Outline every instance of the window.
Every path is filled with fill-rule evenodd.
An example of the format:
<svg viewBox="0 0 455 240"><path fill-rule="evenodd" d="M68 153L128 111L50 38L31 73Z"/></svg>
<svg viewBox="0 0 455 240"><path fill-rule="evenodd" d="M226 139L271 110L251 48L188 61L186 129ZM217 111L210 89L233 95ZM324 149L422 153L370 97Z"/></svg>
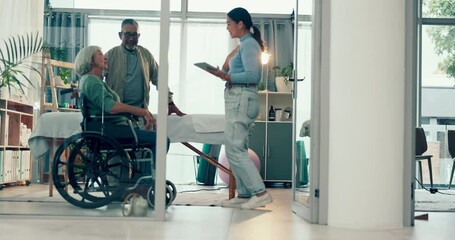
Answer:
<svg viewBox="0 0 455 240"><path fill-rule="evenodd" d="M451 38L447 38L447 33L455 31L455 26L424 25L422 28L422 86L426 87L430 86L453 87L455 83L454 78L449 76L446 68L447 62L445 61L450 61L454 62L454 58L451 53L453 50L453 44L451 44L455 39L455 35Z"/></svg>
<svg viewBox="0 0 455 240"><path fill-rule="evenodd" d="M224 1L202 0L188 0L188 11L193 12L207 12L224 13L229 10L236 7L243 7L249 10L250 13L273 14L291 14L293 9L295 8L295 0L290 0L272 1L266 3L262 1L252 1L236 0ZM129 0L127 5L124 1L100 0L49 0L50 4L53 8L65 8L88 9L121 10L131 10L135 11L140 10L148 10L159 11L161 7L161 1L157 0ZM312 0L299 0L299 14L311 15L312 10ZM169 2L171 11L182 11L181 0L174 0Z"/></svg>
<svg viewBox="0 0 455 240"><path fill-rule="evenodd" d="M123 1L101 0L95 0L97 1L89 0L49 0L50 4L53 8L65 8L88 9L93 9L116 10L152 10L159 11L161 8L161 1L157 0L130 0L127 2ZM170 5L171 11L180 11L181 7L180 6L181 1L170 1Z"/></svg>
<svg viewBox="0 0 455 240"><path fill-rule="evenodd" d="M215 66L221 66L232 46L237 44L237 39L232 40L226 29L226 18L225 11L231 7L220 7L216 10L211 8L214 4L210 2L205 9L190 9L194 11L199 10L203 12L193 13L184 22L180 17L179 12L174 12L171 20L169 56L169 88L174 94L174 100L182 111L191 114L224 114L224 82L194 66L194 62L207 62ZM88 20L85 24L87 31L84 45L96 45L101 47L105 52L121 43L118 34L123 19L132 17L138 21L140 34L139 44L149 49L159 63L160 57L160 24L159 19L142 12L118 10L107 13L82 9L75 11L82 12ZM311 87L310 82L311 30L310 18L306 16L306 22L298 25L300 29L299 38L299 78L307 78L300 85L303 92L300 103L302 107L298 109L299 122L310 118ZM253 14L253 19L256 24L262 23L265 29L270 29L275 19L278 28L274 30L281 40L285 39L284 34L289 34L293 31L284 31L284 20L290 25L289 15L296 4L294 0L285 0L292 5L283 4L280 8L272 8L273 4L254 4L262 7L266 6L276 10L284 9L281 14ZM179 159L179 155L192 153L177 145L173 145L169 152L173 157L182 170L190 170L185 172L175 172L169 173L177 181L188 181L188 177L194 177L191 162ZM152 87L149 107L152 113L157 113L158 96L156 93L156 89ZM106 1L98 1L86 7L102 9ZM286 52L281 55L292 55L292 39L290 36ZM313 2L306 0L300 2L300 8L311 10L311 4L303 5L301 4ZM84 8L79 3L86 1L74 0L74 8ZM261 30L265 37L273 38L274 34ZM283 45L279 44L273 45L273 41L266 41L270 48ZM198 2L202 4L202 0L189 0L189 6ZM113 3L107 9L113 9L118 6ZM208 17L205 11L215 13ZM189 162L190 166L180 166ZM143 10L151 9L144 6ZM174 164L171 159L168 164ZM257 8L252 12L261 10ZM277 58L277 53L272 58Z"/></svg>
<svg viewBox="0 0 455 240"><path fill-rule="evenodd" d="M189 0L188 5L188 11L201 12L219 12L224 13L236 7L243 7L247 9L251 13L274 14L291 14L293 9L295 8L295 0L291 0L271 1L266 3L262 1L249 1L239 0L221 1L217 1L215 5L213 0ZM307 14L311 13L312 7L312 0L305 0L299 2L304 8L302 9L307 9Z"/></svg>
<svg viewBox="0 0 455 240"><path fill-rule="evenodd" d="M420 50L421 61L420 72L422 89L420 89L421 95L421 110L420 123L428 133L429 139L429 151L434 157L433 172L435 184L447 184L449 175L446 174L451 165L450 157L447 152L447 130L455 127L453 119L455 119L455 112L450 111L450 102L453 97L452 93L455 86L455 51L453 42L455 41L455 2L452 0L421 0L422 6L421 33Z"/></svg>
<svg viewBox="0 0 455 240"><path fill-rule="evenodd" d="M423 15L421 15L425 18L455 18L455 2L452 0L422 0L423 6L422 5Z"/></svg>

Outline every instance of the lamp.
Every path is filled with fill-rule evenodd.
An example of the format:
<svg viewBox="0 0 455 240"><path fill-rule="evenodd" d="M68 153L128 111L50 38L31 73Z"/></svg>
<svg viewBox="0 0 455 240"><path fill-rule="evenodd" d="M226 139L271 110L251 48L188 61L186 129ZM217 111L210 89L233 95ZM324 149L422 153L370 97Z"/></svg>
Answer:
<svg viewBox="0 0 455 240"><path fill-rule="evenodd" d="M263 53L262 51L261 60L261 61L263 65L268 64L269 58L270 58L270 54L268 53L266 52L268 51L264 51Z"/></svg>
<svg viewBox="0 0 455 240"><path fill-rule="evenodd" d="M268 62L271 55L267 51L263 51L261 57L262 66L261 75L261 84L264 85L264 65L267 65L266 78L265 87L262 88L263 89L267 89L268 87ZM261 90L261 86L260 89Z"/></svg>

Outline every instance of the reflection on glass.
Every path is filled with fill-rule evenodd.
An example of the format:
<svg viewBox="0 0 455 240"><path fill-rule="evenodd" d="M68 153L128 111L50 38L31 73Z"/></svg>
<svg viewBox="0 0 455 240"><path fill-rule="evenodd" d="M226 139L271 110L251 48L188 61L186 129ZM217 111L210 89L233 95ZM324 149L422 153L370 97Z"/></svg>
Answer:
<svg viewBox="0 0 455 240"><path fill-rule="evenodd" d="M312 32L311 23L309 22L299 21L298 49L297 74L298 74L297 79L305 79L302 81L298 81L297 84L296 113L295 133L296 139L295 148L296 161L295 166L296 172L295 170L294 195L294 201L295 201L308 207L310 188L310 174L311 176L310 167L311 162L310 157L310 131L309 133L311 110L311 46Z"/></svg>
<svg viewBox="0 0 455 240"><path fill-rule="evenodd" d="M455 10L454 5L452 0L422 0L422 16L425 18L454 18L455 16Z"/></svg>
<svg viewBox="0 0 455 240"><path fill-rule="evenodd" d="M455 55L453 43L455 39L455 26L450 25L455 15L455 9L453 6L453 1L439 0L424 0L422 8L423 16L428 21L432 21L434 25L422 25L421 56L421 102L420 125L424 128L428 146L427 155L432 155L432 176L435 187L441 192L447 191L449 181L453 164L453 161L448 150L448 131L455 129L455 111L452 111L448 103L452 100L455 93ZM433 194L429 193L430 183L429 170L427 164L422 164L422 182L416 180L415 201L415 210L420 211L442 211L449 210L445 204L441 204L440 200L432 201L431 205L427 204L429 197L433 198ZM416 171L416 175L419 179L419 169L417 166Z"/></svg>
<svg viewBox="0 0 455 240"><path fill-rule="evenodd" d="M438 87L454 87L455 71L455 55L453 43L455 39L455 26L437 25L432 25L430 26L426 25L422 27L422 86L425 87L429 86Z"/></svg>
<svg viewBox="0 0 455 240"><path fill-rule="evenodd" d="M449 181L450 174L452 163L447 147L447 131L450 129L455 129L455 122L453 119L455 113L446 107L448 102L452 100L455 93L454 85L455 83L455 55L453 49L453 42L455 39L455 26L439 25L424 25L422 28L422 57L421 74L422 88L420 124L425 130L427 136L428 148L428 154L433 155L433 171L432 169L434 185L446 185ZM423 183L425 187L429 184L428 166L423 164ZM419 195L416 195L416 199L419 200Z"/></svg>
<svg viewBox="0 0 455 240"><path fill-rule="evenodd" d="M65 58L53 55L53 59L72 62L80 47L88 45L98 45L105 51L120 44L119 34L121 19L132 16L140 21L140 44L149 49L159 61L160 54L159 43L159 20L154 16L139 16L141 12L136 10L159 10L160 1L138 1L133 7L113 1L61 0L53 0L49 3L55 8L125 9L130 8L126 11L116 11L116 16L106 15L102 11L97 14L89 15L87 10L74 14L70 11L61 12L57 11L51 13L46 20L51 27L46 28L44 35L46 44L61 55L65 53ZM185 24L187 39L180 37L183 24L179 21L171 21L169 58L171 63L169 75L169 86L175 94L176 100L187 103L186 111L196 113L219 113L224 110L219 107L223 100L218 96L225 86L209 79L193 66L193 63L201 60L220 65L228 49L229 34L226 32L225 19L207 19L205 14L195 13L197 19L203 19L207 22L196 21ZM7 187L0 192L0 214L26 214L80 216L121 216L121 201L106 201L110 204L94 209L86 209L74 206L62 197L55 187L53 196L49 198L49 184L52 179L50 172L52 165L47 156L34 162L33 171L35 178L30 186ZM67 161L68 157L62 152L55 171L60 173L54 180L59 183L60 191L69 199L79 205L96 207L93 203L100 199L104 202L107 196L118 195L118 176L125 176L115 164L89 177L84 165L79 160L86 154L85 145L72 146L81 149L78 155L74 155ZM299 125L310 117L310 80L311 24L300 22L299 42L300 46L299 57L299 78L306 78L305 82L299 82L299 109L295 109ZM277 35L282 40L287 32L282 33L283 25L279 23L274 35L263 30L265 37L269 38L266 42L272 43ZM303 141L307 160L300 161L301 169L308 168L309 150L310 143L308 136L297 140ZM298 173L302 176L299 187L309 187L309 171L303 170ZM305 0L299 5L305 9L299 13L310 14L312 0ZM273 29L272 16L262 20L265 29ZM115 163L119 159L107 154L102 162ZM282 14L291 14L295 0L287 1L292 5L284 10ZM175 7L174 3L180 6L180 1L171 1L171 9L179 12L181 7ZM212 90L201 94L193 94L199 91L201 86ZM256 6L270 7L269 4L261 4L256 1L250 1ZM153 93L151 103L157 103L157 94ZM283 21L283 16L277 16L277 22ZM156 106L152 104L152 111L157 113ZM182 168L182 161L178 161L178 169ZM175 157L177 150L168 154ZM167 175L178 175L175 170ZM211 10L201 9L201 12L211 12ZM212 99L209 105L205 104L208 99ZM17 207L11 208L13 200ZM168 170L175 166L169 163ZM280 2L280 8L287 5ZM261 19L257 18L257 23L261 24ZM174 149L183 149L173 145ZM189 1L191 6L196 1ZM55 149L62 143L54 145ZM178 179L184 179L179 174ZM291 176L290 171L285 172ZM264 13L272 13L264 10Z"/></svg>
<svg viewBox="0 0 455 240"><path fill-rule="evenodd" d="M305 205L308 205L309 199L309 183L310 185L309 178L309 160L306 153L305 143L304 140L297 140L296 145L297 153L296 157L296 161L295 192L295 201L296 201ZM307 125L308 126L302 126L302 129L309 129L309 121Z"/></svg>

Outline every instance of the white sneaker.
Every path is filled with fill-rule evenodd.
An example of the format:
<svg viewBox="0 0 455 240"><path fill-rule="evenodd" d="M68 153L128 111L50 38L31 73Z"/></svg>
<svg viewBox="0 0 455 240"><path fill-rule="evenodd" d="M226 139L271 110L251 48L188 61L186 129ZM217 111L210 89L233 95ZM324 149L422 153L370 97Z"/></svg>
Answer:
<svg viewBox="0 0 455 240"><path fill-rule="evenodd" d="M231 208L235 208L240 207L240 205L247 202L250 198L240 198L236 197L229 200L226 200L222 201L221 206L224 207Z"/></svg>
<svg viewBox="0 0 455 240"><path fill-rule="evenodd" d="M251 197L249 201L240 205L240 208L245 210L249 209L253 209L259 207L264 206L269 203L273 202L271 195L268 192L263 195L259 197L257 196L255 196Z"/></svg>

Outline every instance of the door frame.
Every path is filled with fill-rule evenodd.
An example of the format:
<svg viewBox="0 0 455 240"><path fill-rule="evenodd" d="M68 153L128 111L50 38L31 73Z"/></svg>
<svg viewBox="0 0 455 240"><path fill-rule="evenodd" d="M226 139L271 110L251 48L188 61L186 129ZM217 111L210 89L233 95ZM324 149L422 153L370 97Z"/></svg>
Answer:
<svg viewBox="0 0 455 240"><path fill-rule="evenodd" d="M329 112L330 86L330 68L329 64L330 56L330 12L331 0L313 0L313 9L312 66L312 84L311 123L310 127L311 137L311 153L312 163L310 169L310 205L306 206L295 201L295 191L293 191L292 211L303 218L312 223L327 224L328 218L328 153L320 150L329 148L329 122L330 116ZM414 182L415 172L414 149L417 106L418 76L418 44L418 16L419 6L417 0L406 0L405 25L405 73L405 90L404 95L405 99L403 129L404 138L403 145L404 149L403 158L403 227L414 226ZM294 152L293 157L293 173L295 173L296 157ZM295 183L295 174L293 174L293 183ZM292 139L295 141L295 134Z"/></svg>
<svg viewBox="0 0 455 240"><path fill-rule="evenodd" d="M330 1L314 0L313 3L312 48L312 55L311 59L312 63L311 90L311 122L310 126L311 138L310 150L311 162L309 171L310 173L310 186L309 205L307 206L295 201L296 160L295 151L293 147L293 199L291 208L294 213L311 223L323 224L327 224L327 209L328 203L327 199L328 179L328 154L320 151L322 144L328 144L328 108L329 100L328 95L329 65L324 63L328 63L329 49L329 42L328 33L329 33ZM294 81L294 104L296 101L295 97L298 96L297 81ZM293 133L293 142L295 142L295 130ZM297 61L297 55L295 52L294 61ZM297 44L294 49L297 53ZM325 95L325 99L320 97ZM294 35L297 36L297 31ZM296 44L298 39L295 39Z"/></svg>

